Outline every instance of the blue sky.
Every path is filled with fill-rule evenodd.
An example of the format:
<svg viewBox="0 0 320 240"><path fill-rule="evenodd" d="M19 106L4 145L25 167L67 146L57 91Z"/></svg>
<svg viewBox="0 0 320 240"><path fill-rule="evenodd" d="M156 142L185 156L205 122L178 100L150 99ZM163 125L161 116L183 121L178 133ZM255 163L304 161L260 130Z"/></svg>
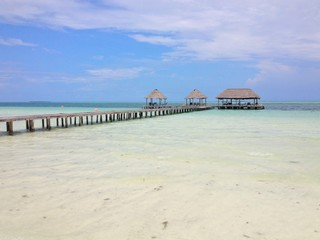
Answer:
<svg viewBox="0 0 320 240"><path fill-rule="evenodd" d="M182 101L187 94L196 88L208 96L210 101L215 101L215 97L226 88L252 88L266 101L320 101L320 0L245 0L241 1L231 0L84 0L0 0L0 101L84 101L109 102L126 101L143 102L146 95L156 88L160 90L168 97L168 101Z"/></svg>

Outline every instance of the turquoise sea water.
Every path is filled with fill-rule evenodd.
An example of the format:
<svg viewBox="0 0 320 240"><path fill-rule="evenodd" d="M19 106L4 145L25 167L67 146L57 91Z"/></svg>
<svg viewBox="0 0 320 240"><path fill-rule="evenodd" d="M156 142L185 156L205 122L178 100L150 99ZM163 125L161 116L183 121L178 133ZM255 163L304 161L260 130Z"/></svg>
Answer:
<svg viewBox="0 0 320 240"><path fill-rule="evenodd" d="M0 203L0 239L195 239L320 239L320 103L266 103L266 110L252 111L213 110L153 118L70 128L66 129L56 128L50 131L25 132L23 122L19 132L14 136L0 135L0 184L1 188ZM78 112L99 110L130 109L138 108L142 104L54 103L37 103L0 104L0 116L63 112ZM0 131L5 132L4 123Z"/></svg>

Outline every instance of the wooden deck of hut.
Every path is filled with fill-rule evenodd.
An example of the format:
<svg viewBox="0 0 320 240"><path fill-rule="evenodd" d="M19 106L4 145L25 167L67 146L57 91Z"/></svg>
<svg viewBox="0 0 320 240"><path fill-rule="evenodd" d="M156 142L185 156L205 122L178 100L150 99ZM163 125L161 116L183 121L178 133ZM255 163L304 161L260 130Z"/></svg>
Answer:
<svg viewBox="0 0 320 240"><path fill-rule="evenodd" d="M152 92L145 97L146 101L146 105L143 107L146 109L151 109L163 108L167 108L171 107L167 105L167 97L161 92L157 89L154 89Z"/></svg>
<svg viewBox="0 0 320 240"><path fill-rule="evenodd" d="M259 104L260 96L253 91L253 90L246 88L236 88L234 89L227 89L225 90L215 98L219 99L218 100L218 109L234 109L253 110L259 110L264 109L263 105Z"/></svg>
<svg viewBox="0 0 320 240"><path fill-rule="evenodd" d="M206 106L207 104L207 98L209 98L197 89L194 89L189 95L185 97L187 107L188 106Z"/></svg>

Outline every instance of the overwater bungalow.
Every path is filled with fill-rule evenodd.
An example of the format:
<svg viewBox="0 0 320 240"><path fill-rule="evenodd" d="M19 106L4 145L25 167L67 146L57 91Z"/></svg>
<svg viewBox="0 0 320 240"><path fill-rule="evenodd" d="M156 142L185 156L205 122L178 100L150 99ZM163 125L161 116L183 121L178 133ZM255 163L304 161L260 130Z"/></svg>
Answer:
<svg viewBox="0 0 320 240"><path fill-rule="evenodd" d="M227 89L225 90L216 97L218 100L218 109L242 109L255 110L264 109L263 105L259 104L260 96L253 91L253 90L246 88L235 88L233 89Z"/></svg>
<svg viewBox="0 0 320 240"><path fill-rule="evenodd" d="M198 90L196 89L194 89L189 95L185 97L186 103L186 105L201 106L206 106L207 104L207 99L208 97Z"/></svg>
<svg viewBox="0 0 320 240"><path fill-rule="evenodd" d="M154 89L151 93L146 96L145 97L146 101L146 105L143 107L147 109L162 108L168 107L167 104L167 97L157 89Z"/></svg>

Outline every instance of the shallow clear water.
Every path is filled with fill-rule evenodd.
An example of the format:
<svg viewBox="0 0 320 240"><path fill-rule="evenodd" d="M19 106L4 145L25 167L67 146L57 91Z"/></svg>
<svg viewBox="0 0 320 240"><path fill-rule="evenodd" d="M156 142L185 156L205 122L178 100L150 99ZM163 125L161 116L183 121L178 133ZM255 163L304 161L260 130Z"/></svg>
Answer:
<svg viewBox="0 0 320 240"><path fill-rule="evenodd" d="M263 111L223 111L213 110L153 118L62 129L58 128L48 131L25 132L21 122L21 131L12 137L4 134L0 135L0 184L1 188L0 203L0 239L247 239L320 239L320 117L319 104L311 104L312 108L303 106L292 108L286 105L274 105ZM61 112L65 111L72 112L93 111L92 105L86 108L72 107L20 107L0 107L0 116ZM101 108L105 110L116 108Z"/></svg>

